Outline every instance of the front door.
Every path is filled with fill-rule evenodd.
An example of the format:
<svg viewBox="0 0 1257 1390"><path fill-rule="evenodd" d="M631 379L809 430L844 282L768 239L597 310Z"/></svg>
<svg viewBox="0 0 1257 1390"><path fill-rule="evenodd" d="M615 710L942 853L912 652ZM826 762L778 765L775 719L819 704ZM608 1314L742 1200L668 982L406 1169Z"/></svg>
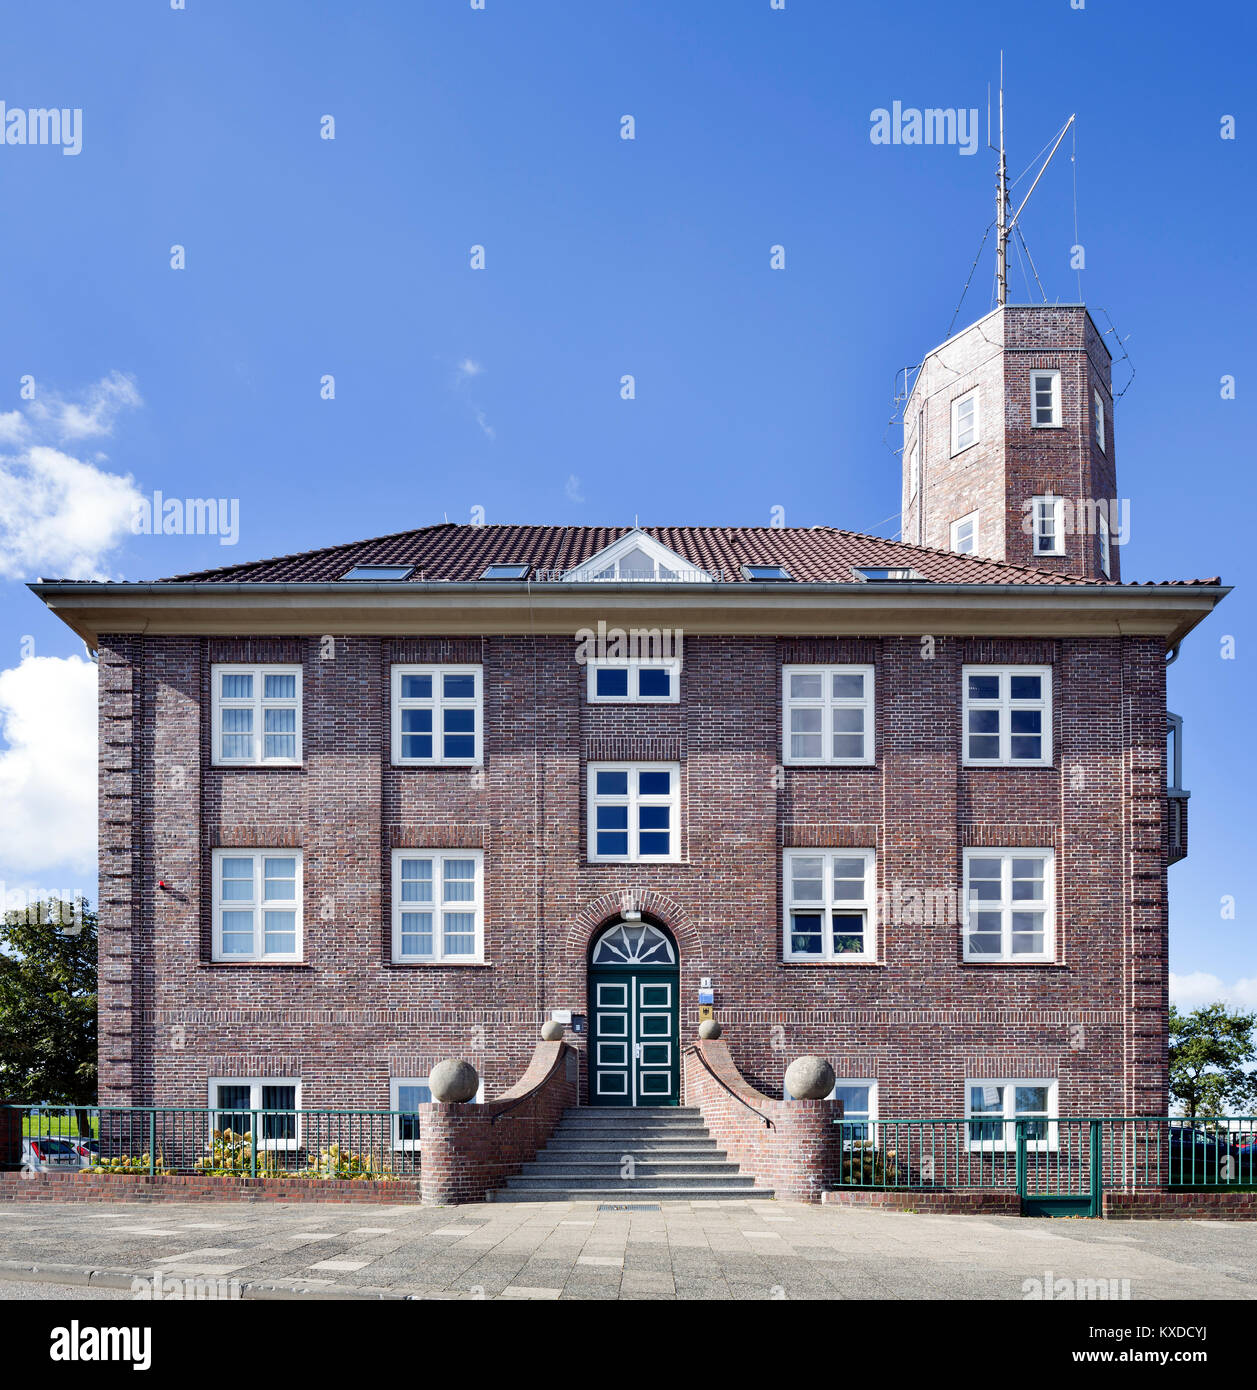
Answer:
<svg viewBox="0 0 1257 1390"><path fill-rule="evenodd" d="M679 1105L679 985L675 949L663 931L650 924L618 923L600 937L592 953L589 980L591 1023L590 1048L591 1099L593 1104L622 1106Z"/></svg>

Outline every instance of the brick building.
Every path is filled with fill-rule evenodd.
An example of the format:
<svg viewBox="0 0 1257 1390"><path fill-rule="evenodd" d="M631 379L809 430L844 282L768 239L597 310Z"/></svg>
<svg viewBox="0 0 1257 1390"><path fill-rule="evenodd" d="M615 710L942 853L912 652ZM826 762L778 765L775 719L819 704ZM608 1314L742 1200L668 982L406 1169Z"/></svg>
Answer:
<svg viewBox="0 0 1257 1390"><path fill-rule="evenodd" d="M736 1062L753 1085L779 1096L787 1061L814 1052L832 1061L849 1117L1166 1113L1167 866L1185 851L1185 798L1167 766L1166 657L1227 592L1215 581L1119 583L1116 489L1108 355L1084 308L1005 307L928 355L905 412L904 536L916 544L820 528L439 526L151 583L40 582L33 590L100 654L101 1103L406 1110L441 1057L470 1057L492 1098L524 1071L541 1022L558 1009L573 1015L585 1099L606 1104L676 1104L679 1045L693 1036L701 988L710 988Z"/></svg>

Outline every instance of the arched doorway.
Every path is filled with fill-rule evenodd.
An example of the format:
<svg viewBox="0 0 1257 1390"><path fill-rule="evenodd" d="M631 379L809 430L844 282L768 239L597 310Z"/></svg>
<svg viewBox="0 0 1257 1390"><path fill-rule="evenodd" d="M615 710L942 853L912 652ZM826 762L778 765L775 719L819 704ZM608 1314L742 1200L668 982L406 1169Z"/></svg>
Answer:
<svg viewBox="0 0 1257 1390"><path fill-rule="evenodd" d="M589 961L590 1051L590 1103L612 1106L675 1106L679 1104L679 971L675 940L665 927L654 922L617 920L602 930L592 942Z"/></svg>

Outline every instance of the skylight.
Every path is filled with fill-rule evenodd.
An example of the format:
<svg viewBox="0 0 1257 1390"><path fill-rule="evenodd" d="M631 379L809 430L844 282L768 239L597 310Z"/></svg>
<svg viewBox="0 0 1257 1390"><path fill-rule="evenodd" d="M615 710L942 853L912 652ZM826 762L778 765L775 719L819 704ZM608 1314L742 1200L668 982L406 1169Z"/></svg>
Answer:
<svg viewBox="0 0 1257 1390"><path fill-rule="evenodd" d="M481 580L514 580L526 578L529 573L530 565L521 563L495 563L487 566L481 576Z"/></svg>
<svg viewBox="0 0 1257 1390"><path fill-rule="evenodd" d="M749 581L771 582L791 581L793 577L785 567L780 565L752 564L743 564L741 568L744 577Z"/></svg>
<svg viewBox="0 0 1257 1390"><path fill-rule="evenodd" d="M340 577L344 581L376 581L403 580L413 572L414 567L407 565L396 566L382 565L357 565Z"/></svg>
<svg viewBox="0 0 1257 1390"><path fill-rule="evenodd" d="M887 567L854 567L853 572L859 580L869 582L897 582L917 580L924 580L923 576L913 569L909 568Z"/></svg>

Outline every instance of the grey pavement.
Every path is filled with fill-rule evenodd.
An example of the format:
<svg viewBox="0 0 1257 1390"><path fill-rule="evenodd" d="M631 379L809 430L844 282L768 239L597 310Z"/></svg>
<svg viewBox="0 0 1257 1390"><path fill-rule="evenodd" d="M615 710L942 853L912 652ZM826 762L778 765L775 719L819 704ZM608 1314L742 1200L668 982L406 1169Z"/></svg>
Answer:
<svg viewBox="0 0 1257 1390"><path fill-rule="evenodd" d="M445 1209L410 1205L240 1203L10 1204L0 1208L0 1298L78 1297L77 1289L128 1291L132 1277L184 1281L193 1296L546 1299L1022 1299L1047 1280L1105 1280L1120 1298L1257 1298L1257 1223L1194 1221L1116 1222L951 1216L801 1205L767 1201L665 1202L656 1210L600 1210L594 1202L472 1205ZM46 1295L30 1292L49 1280Z"/></svg>

